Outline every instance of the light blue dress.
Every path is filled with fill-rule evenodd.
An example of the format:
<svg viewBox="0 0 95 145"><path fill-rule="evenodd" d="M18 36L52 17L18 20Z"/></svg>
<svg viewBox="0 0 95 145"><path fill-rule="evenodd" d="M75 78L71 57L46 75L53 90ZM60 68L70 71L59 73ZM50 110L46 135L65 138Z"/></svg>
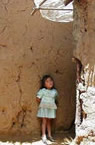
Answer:
<svg viewBox="0 0 95 145"><path fill-rule="evenodd" d="M37 93L37 96L40 100L41 98L41 101L39 105L37 116L37 117L44 118L56 118L56 111L57 107L55 101L57 99L58 93L56 89L50 89L42 88L44 89L40 89Z"/></svg>

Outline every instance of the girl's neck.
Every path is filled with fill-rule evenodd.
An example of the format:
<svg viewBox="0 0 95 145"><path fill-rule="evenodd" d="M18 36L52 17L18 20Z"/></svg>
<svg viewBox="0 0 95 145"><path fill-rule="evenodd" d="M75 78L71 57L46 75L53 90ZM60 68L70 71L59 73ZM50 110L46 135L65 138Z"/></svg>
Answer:
<svg viewBox="0 0 95 145"><path fill-rule="evenodd" d="M53 88L46 88L47 90L51 90Z"/></svg>

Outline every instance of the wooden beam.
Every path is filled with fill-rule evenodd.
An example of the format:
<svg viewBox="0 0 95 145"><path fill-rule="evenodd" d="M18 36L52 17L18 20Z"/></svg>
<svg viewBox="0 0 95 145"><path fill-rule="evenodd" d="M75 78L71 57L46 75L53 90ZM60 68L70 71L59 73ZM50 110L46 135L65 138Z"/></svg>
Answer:
<svg viewBox="0 0 95 145"><path fill-rule="evenodd" d="M72 0L65 0L64 3L66 7L70 2L74 1Z"/></svg>

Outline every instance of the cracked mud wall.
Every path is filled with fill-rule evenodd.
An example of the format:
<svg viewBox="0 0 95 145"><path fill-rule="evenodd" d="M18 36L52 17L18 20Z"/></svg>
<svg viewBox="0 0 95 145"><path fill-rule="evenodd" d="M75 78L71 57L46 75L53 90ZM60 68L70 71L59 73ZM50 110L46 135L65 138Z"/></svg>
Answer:
<svg viewBox="0 0 95 145"><path fill-rule="evenodd" d="M75 79L75 70L73 65L71 61L71 58L73 54L74 44L73 46L72 27L72 23L63 24L61 23L55 23L42 19L38 11L32 18L30 15L33 4L31 0L0 0L0 133L7 134L15 134L19 132L22 134L40 134L40 122L36 117L37 109L37 105L35 97L40 85L39 82L42 76L47 73L51 74L54 78L57 88L59 92L59 107L57 113L57 118L53 126L54 130L67 129L70 127L74 118L75 106L75 85L74 87Z"/></svg>
<svg viewBox="0 0 95 145"><path fill-rule="evenodd" d="M74 4L75 11L74 16L75 20L74 21L74 33L76 48L74 51L74 55L80 60L83 65L84 70L81 74L81 79L83 79L84 83L82 81L78 84L77 91L77 95L76 97L79 101L81 98L81 105L78 101L76 107L78 111L77 110L76 117L76 137L72 145L85 145L83 144L90 145L88 144L94 145L95 143L95 3L94 1L86 0L80 0L80 2L75 1ZM80 122L79 124L77 121L77 120ZM80 109L82 106L82 110ZM82 119L81 121L81 117L83 117ZM82 114L82 116L79 115Z"/></svg>

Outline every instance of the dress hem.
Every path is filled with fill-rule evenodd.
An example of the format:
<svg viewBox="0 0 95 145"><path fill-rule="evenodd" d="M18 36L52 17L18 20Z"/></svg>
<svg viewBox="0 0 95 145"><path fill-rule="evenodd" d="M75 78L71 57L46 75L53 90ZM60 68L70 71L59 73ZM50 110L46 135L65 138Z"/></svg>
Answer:
<svg viewBox="0 0 95 145"><path fill-rule="evenodd" d="M45 117L37 116L37 118L44 118L55 119L57 117L51 117L53 118L49 117Z"/></svg>

